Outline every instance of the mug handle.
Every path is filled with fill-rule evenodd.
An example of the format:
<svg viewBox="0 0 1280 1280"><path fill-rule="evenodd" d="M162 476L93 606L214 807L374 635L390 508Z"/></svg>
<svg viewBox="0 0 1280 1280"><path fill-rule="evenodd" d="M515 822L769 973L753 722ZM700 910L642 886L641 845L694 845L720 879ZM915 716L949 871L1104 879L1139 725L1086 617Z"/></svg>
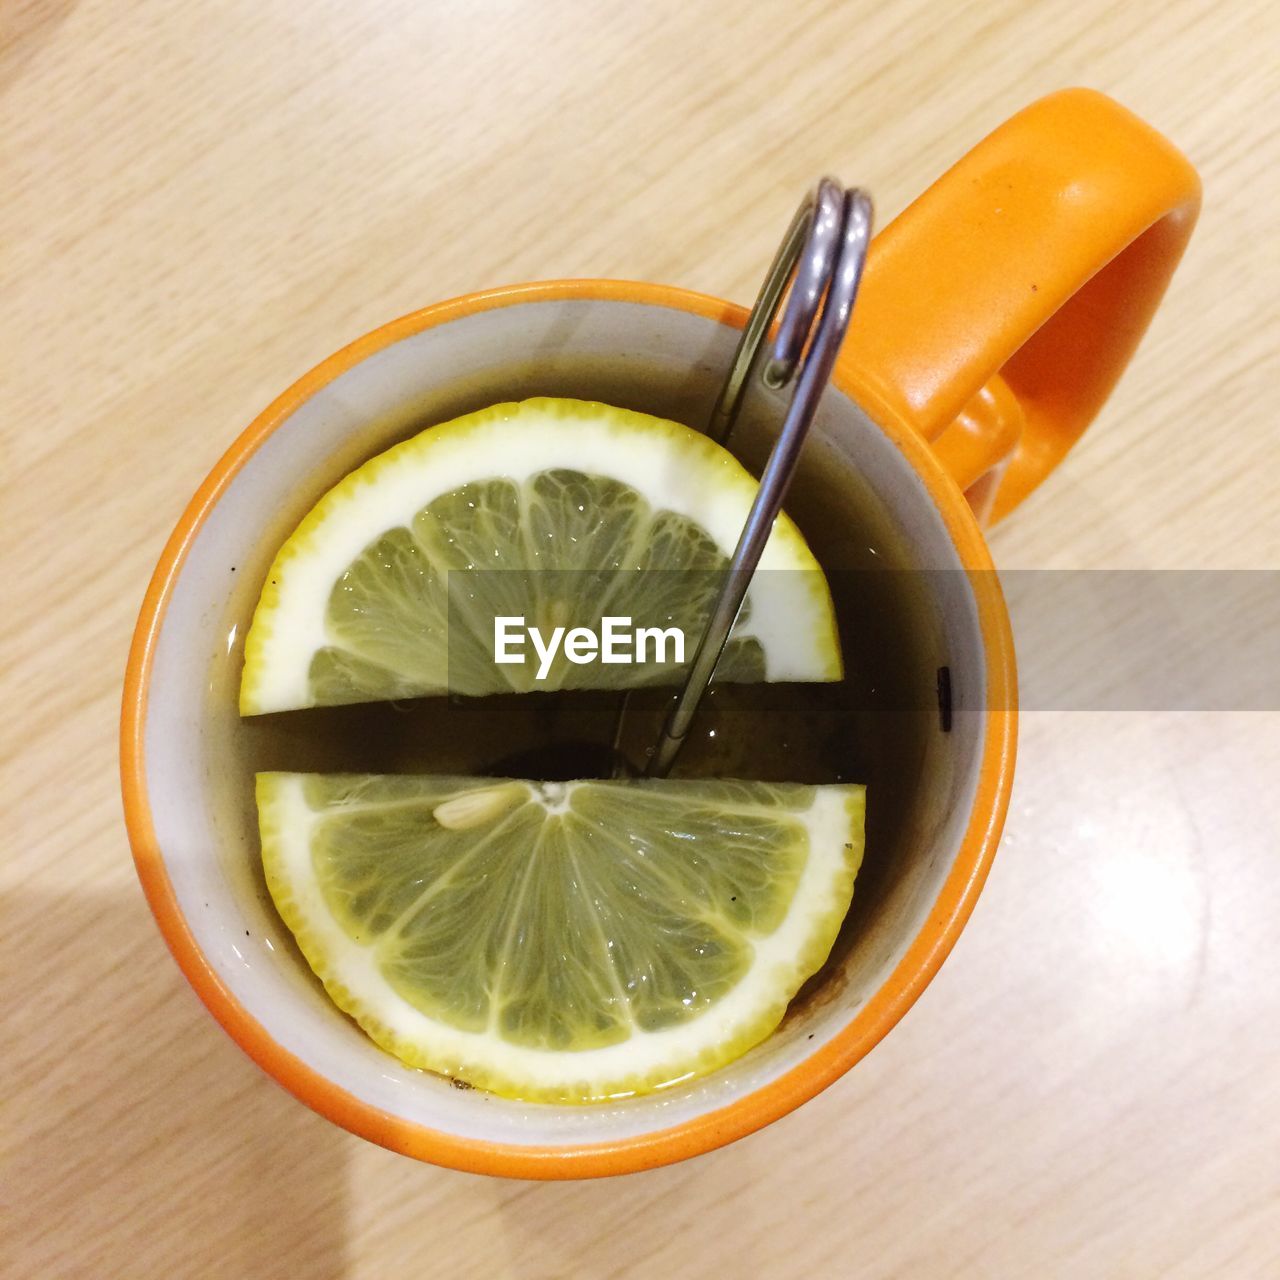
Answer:
<svg viewBox="0 0 1280 1280"><path fill-rule="evenodd" d="M882 231L871 245L845 358L850 376L892 415L912 423L928 440L983 522L999 520L1027 496L1062 459L1102 406L1144 333L1184 249L1200 207L1200 183L1192 166L1168 141L1117 103L1093 90L1071 89L1041 99L999 126Z"/></svg>

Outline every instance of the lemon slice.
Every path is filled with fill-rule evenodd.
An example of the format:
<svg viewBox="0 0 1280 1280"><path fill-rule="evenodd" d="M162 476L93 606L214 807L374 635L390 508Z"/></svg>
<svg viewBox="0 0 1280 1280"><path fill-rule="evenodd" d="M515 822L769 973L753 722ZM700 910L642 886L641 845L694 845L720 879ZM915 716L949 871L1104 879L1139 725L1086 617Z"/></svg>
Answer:
<svg viewBox="0 0 1280 1280"><path fill-rule="evenodd" d="M405 1061L507 1096L533 1101L588 1102L647 1092L717 1069L772 1033L801 984L824 963L847 911L863 849L864 788L732 781L534 782L473 778L263 773L256 782L266 880L280 914L330 995L377 1043Z"/></svg>
<svg viewBox="0 0 1280 1280"><path fill-rule="evenodd" d="M534 661L502 665L495 661L494 618L517 617L548 635L555 625L580 626L598 634L604 616L632 618L632 626L679 627L691 653L753 500L758 484L729 453L687 426L603 405L567 400L539 399L497 406L428 429L365 463L321 498L275 558L246 639L240 706L242 714L455 692L471 695L572 687L619 688L679 681L674 642L658 663L656 643L644 663L573 663L562 649L543 675ZM717 673L720 680L829 681L842 678L841 657L831 597L825 578L794 523L780 515Z"/></svg>

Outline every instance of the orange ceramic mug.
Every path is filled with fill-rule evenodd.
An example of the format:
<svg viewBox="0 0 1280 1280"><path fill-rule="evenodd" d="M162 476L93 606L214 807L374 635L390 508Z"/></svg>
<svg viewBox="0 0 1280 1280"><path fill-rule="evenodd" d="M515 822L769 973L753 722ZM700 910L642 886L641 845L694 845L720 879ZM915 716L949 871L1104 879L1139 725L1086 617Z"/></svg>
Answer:
<svg viewBox="0 0 1280 1280"><path fill-rule="evenodd" d="M522 394L591 390L601 399L619 399L609 371L630 360L648 389L642 408L670 409L670 390L709 406L747 312L732 304L658 285L577 280L500 289L429 307L363 337L307 374L249 426L196 493L167 545L147 593L128 663L121 722L125 813L141 881L169 946L202 1000L249 1055L308 1104L354 1132L410 1155L459 1168L519 1177L576 1177L632 1171L684 1158L736 1139L778 1118L841 1076L895 1024L935 973L971 912L999 838L1012 781L1017 698L1009 623L979 524L1007 513L1049 472L1092 418L1130 356L1175 267L1197 215L1198 180L1186 161L1162 138L1101 94L1074 90L1045 99L1007 122L943 177L874 241L848 346L806 448L893 523L916 566L946 569L928 601L934 660L950 666L959 710L949 733L935 732L917 755L918 782L898 824L894 857L879 857L874 825L855 903L856 927L825 982L766 1043L707 1079L623 1103L575 1108L528 1105L453 1087L388 1057L332 1008L295 953L258 880L252 815L224 812L214 802L218 743L234 733L239 639L275 547L316 498L351 467L426 420ZM817 550L830 530L805 528Z"/></svg>

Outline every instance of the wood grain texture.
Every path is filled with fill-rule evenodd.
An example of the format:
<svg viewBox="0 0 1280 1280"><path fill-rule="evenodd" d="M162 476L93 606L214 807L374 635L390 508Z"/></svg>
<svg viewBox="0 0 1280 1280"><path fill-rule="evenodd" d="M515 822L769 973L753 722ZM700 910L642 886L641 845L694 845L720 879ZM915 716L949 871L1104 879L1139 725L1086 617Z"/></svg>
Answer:
<svg viewBox="0 0 1280 1280"><path fill-rule="evenodd" d="M1277 451L1276 8L1260 0L896 2L574 4L569 0L434 2L21 0L0 10L0 277L0 444L3 887L3 1205L0 1272L29 1277L701 1277L1259 1277L1280 1275L1280 955L1279 726L1276 715L1027 715L1009 832L977 915L942 974L894 1034L848 1077L794 1116L749 1140L684 1166L590 1185L507 1184L423 1167L353 1139L302 1108L242 1057L188 992L150 920L133 875L117 801L115 729L124 652L148 573L188 494L252 414L301 372L353 336L426 302L502 281L566 275L645 277L748 300L797 194L823 169L872 188L884 220L1008 113L1048 90L1079 82L1110 92L1173 138L1202 170L1207 208L1183 269L1118 395L1058 476L992 538L1005 567L1274 567L1280 564Z"/></svg>

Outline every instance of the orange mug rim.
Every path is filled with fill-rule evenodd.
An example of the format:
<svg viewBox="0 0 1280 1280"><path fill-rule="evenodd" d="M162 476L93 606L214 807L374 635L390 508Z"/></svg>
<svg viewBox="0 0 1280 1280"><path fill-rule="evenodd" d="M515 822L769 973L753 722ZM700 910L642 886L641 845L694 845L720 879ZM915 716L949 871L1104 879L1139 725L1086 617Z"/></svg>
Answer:
<svg viewBox="0 0 1280 1280"><path fill-rule="evenodd" d="M1012 635L985 541L963 495L917 432L895 412L887 397L849 362L839 364L833 379L905 455L937 506L963 566L987 586L976 593L989 702L977 785L965 832L950 871L927 917L889 978L841 1031L787 1073L733 1102L664 1129L603 1142L559 1146L514 1144L459 1137L404 1119L365 1102L279 1045L224 984L197 944L177 901L155 833L146 784L145 733L149 686L155 649L171 596L195 537L231 482L261 444L319 390L375 353L407 337L470 315L512 305L576 300L630 303L684 311L740 330L746 322L746 308L674 286L615 280L567 279L499 287L440 302L388 322L334 353L297 380L245 429L210 472L189 502L162 552L144 598L127 661L121 717L121 772L125 822L139 879L164 939L185 977L214 1017L252 1059L306 1105L353 1133L393 1150L445 1167L515 1178L579 1178L617 1174L665 1165L720 1147L777 1120L833 1083L880 1041L921 994L953 946L973 910L991 864L1007 812L1015 753L1017 712Z"/></svg>

